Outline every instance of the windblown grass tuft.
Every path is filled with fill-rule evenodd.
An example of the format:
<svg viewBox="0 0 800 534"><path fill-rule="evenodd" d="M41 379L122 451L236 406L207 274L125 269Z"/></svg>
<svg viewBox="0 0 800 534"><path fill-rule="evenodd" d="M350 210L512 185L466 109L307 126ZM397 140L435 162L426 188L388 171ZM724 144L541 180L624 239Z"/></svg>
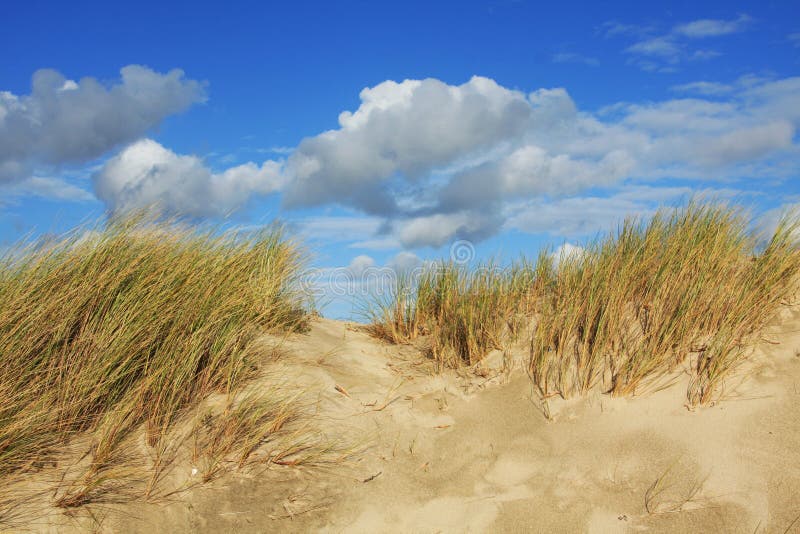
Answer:
<svg viewBox="0 0 800 534"><path fill-rule="evenodd" d="M84 505L106 480L119 479L121 448L143 431L145 445L156 450L185 412L213 392L233 397L244 382L256 372L262 348L255 339L266 330L299 330L306 324L305 299L295 283L304 257L277 227L251 234L203 232L179 224L138 217L110 222L105 228L69 236L58 242L41 242L19 245L0 260L0 480L50 466L65 445L87 435L91 441L88 464L77 486L60 497L58 504L67 507ZM246 401L229 408L219 449L231 450L230 439L243 441L246 458L268 430L279 430L278 420L286 417L286 408Z"/></svg>

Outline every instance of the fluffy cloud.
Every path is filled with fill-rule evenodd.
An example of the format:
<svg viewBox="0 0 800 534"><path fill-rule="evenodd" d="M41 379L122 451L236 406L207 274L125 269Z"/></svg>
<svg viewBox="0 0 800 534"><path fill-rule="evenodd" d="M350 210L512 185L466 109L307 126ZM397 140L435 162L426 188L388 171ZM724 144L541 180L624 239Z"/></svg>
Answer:
<svg viewBox="0 0 800 534"><path fill-rule="evenodd" d="M152 140L144 139L129 146L116 156L110 159L94 177L95 190L98 197L105 202L112 212L117 212L156 205L166 211L193 216L224 216L240 208L254 195L265 195L280 189L285 180L280 163L269 160L259 166L253 163L247 163L216 173L207 168L201 159L195 156L176 154Z"/></svg>
<svg viewBox="0 0 800 534"><path fill-rule="evenodd" d="M479 241L489 237L501 229L503 221L502 216L493 210L488 210L484 213L473 211L464 210L454 213L439 213L431 215L407 218L397 222L394 228L402 245L411 248L424 246L437 247L441 246L455 238Z"/></svg>
<svg viewBox="0 0 800 534"><path fill-rule="evenodd" d="M534 145L524 145L497 161L485 164L455 176L441 192L441 205L446 209L481 208L506 199L544 195L565 195L575 193L589 187L612 185L629 174L634 163L625 150L613 150L600 158L574 158L565 153L551 154L541 147Z"/></svg>
<svg viewBox="0 0 800 534"><path fill-rule="evenodd" d="M20 96L7 92L0 92L0 182L28 178L36 169L56 167L66 164L86 162L103 155L112 149L135 140L157 125L166 117L184 110L193 103L205 100L203 87L199 82L186 79L182 71L175 69L163 75L141 66L131 65L121 69L121 80L108 88L93 78L84 78L76 82L53 70L39 70L33 75L31 94Z"/></svg>
<svg viewBox="0 0 800 534"><path fill-rule="evenodd" d="M353 248L439 247L454 239L482 240L506 228L573 236L604 227L620 213L648 213L655 201L623 195L635 183L652 183L652 190L636 189L640 195L678 195L674 188L656 187L661 179L752 181L755 175L778 181L797 174L792 158L800 149L795 142L800 115L800 77L775 80L744 77L727 84L695 83L676 90L726 94L726 99L680 98L641 104L619 103L594 112L580 110L564 88L539 89L528 94L502 87L492 80L476 77L459 86L435 80L407 80L401 83L386 82L362 91L359 109L339 115L340 127L303 140L284 162L247 163L217 173L195 156L176 154L150 140L137 141L107 162L94 178L96 195L114 212L155 203L168 210L196 216L224 215L245 205L251 197L282 191L286 207L337 205L347 210L347 216L320 216L299 222L299 232L330 241L354 240Z"/></svg>
<svg viewBox="0 0 800 534"><path fill-rule="evenodd" d="M368 269L375 267L376 263L372 257L365 255L359 255L352 259L347 269L352 275L358 278L362 277Z"/></svg>
<svg viewBox="0 0 800 534"><path fill-rule="evenodd" d="M594 113L579 110L564 88L540 89L525 95L478 77L461 86L450 86L435 80L387 82L362 92L362 105L354 112L340 115L341 128L304 140L288 160L285 172L289 182L286 203L291 206L335 204L369 214L373 240L358 232L358 240L369 248L439 246L453 239L482 240L509 225L529 231L554 231L573 235L619 212L642 212L640 203L617 197L614 205L573 195L595 188L614 188L630 179L658 180L664 178L749 180L754 175L777 178L772 162L795 149L794 139L800 115L800 79L767 80L745 77L723 86L729 95L725 102L690 97L643 104L620 103ZM688 84L687 89L709 90L708 84ZM540 203L546 197L552 209ZM582 212L592 217L574 217Z"/></svg>
<svg viewBox="0 0 800 534"><path fill-rule="evenodd" d="M722 173L733 179L743 175L736 167L738 163L758 161L776 152L791 147L799 121L788 112L777 114L774 107L779 101L787 100L795 103L799 95L777 94L767 100L758 102L751 91L746 91L737 98L723 103L694 99L674 100L655 104L626 106L620 125L647 136L651 141L648 145L626 147L640 161L639 170L641 176L658 177L670 173L679 177L711 178Z"/></svg>
<svg viewBox="0 0 800 534"><path fill-rule="evenodd" d="M421 268L424 264L423 260L415 254L407 251L401 251L388 261L386 266L398 273L409 273L417 269Z"/></svg>
<svg viewBox="0 0 800 534"><path fill-rule="evenodd" d="M795 129L789 121L774 121L769 123L743 127L711 139L707 139L700 145L690 145L690 142L682 143L680 148L684 148L688 157L700 166L713 168L740 162L760 159L775 151L788 148L792 145Z"/></svg>
<svg viewBox="0 0 800 534"><path fill-rule="evenodd" d="M522 93L504 88L488 78L475 77L461 86L453 86L434 79L404 81L400 83L388 81L362 91L360 95L362 103L354 113L344 112L339 116L340 128L303 140L288 162L294 180L284 196L285 204L292 207L319 205L333 201L357 207L369 213L384 214L398 210L397 199L386 191L385 184L398 174L413 183L434 169L451 164L460 158L522 134L527 127L531 109Z"/></svg>

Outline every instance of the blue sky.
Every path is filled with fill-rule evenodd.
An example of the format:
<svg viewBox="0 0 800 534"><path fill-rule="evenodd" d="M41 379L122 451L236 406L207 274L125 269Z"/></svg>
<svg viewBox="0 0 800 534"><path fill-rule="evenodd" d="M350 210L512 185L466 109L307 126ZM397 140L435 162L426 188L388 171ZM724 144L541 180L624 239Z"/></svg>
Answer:
<svg viewBox="0 0 800 534"><path fill-rule="evenodd" d="M0 247L27 235L64 231L86 220L152 203L199 220L253 227L280 218L306 241L315 254L313 265L323 269L347 267L356 275L371 266L409 266L422 259L447 257L454 242L470 241L480 258L534 255L542 244L579 244L629 214L648 215L659 204L677 205L694 193L737 199L767 221L800 201L800 71L800 6L795 2L485 2L189 3L19 2L5 8L0 51ZM350 304L340 300L326 309L331 315L348 316Z"/></svg>

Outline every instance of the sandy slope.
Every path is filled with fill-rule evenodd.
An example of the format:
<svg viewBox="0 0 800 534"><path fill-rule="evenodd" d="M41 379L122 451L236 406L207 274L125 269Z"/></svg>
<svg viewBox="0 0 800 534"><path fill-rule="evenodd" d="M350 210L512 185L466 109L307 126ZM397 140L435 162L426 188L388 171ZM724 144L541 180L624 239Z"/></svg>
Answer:
<svg viewBox="0 0 800 534"><path fill-rule="evenodd" d="M301 376L306 388L319 396L320 421L330 435L342 435L370 447L347 467L319 470L276 469L262 474L234 475L183 495L178 503L126 507L123 514L114 513L101 524L101 530L136 532L259 532L270 531L395 532L784 532L800 514L800 359L800 312L787 310L767 337L780 343L763 343L757 350L753 378L742 384L731 399L693 413L684 407L684 384L636 399L613 399L602 395L551 405L551 422L544 417L524 371L487 371L487 377L459 377L455 372L437 376L418 361L413 348L387 346L340 322L318 319L309 334L295 336L287 342L286 375ZM789 530L800 532L800 520ZM649 487L649 510L644 507Z"/></svg>

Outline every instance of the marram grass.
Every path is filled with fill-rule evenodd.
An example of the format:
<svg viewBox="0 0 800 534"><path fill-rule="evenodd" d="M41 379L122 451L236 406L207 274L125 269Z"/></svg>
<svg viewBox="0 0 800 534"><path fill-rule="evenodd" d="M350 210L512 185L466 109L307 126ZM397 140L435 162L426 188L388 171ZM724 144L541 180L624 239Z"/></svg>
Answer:
<svg viewBox="0 0 800 534"><path fill-rule="evenodd" d="M502 348L509 337L513 338L520 330L531 305L531 288L535 286L535 272L531 265L521 260L507 271L489 261L472 269L454 262L443 262L431 265L412 276L401 274L389 297L367 304L366 314L370 322L369 331L375 336L394 343L409 343L423 335L429 340L429 352L439 366L453 367L476 364L489 351Z"/></svg>
<svg viewBox="0 0 800 534"><path fill-rule="evenodd" d="M60 241L20 245L0 258L0 483L53 464L59 452L71 442L90 436L89 462L83 475L55 503L65 507L84 504L118 466L121 446L137 438L153 451L164 449L162 441L186 411L214 392L234 398L245 380L254 373L265 349L256 339L263 331L299 329L305 323L304 300L295 283L303 262L302 253L275 228L247 235L204 232L177 224L154 222L141 217L111 222L104 228L67 237ZM210 447L215 451L234 451L234 441L241 442L237 459L239 463L272 431L277 431L292 417L290 400L277 406L275 398L261 403L250 399L226 409L225 429Z"/></svg>
<svg viewBox="0 0 800 534"><path fill-rule="evenodd" d="M372 332L392 342L407 342L422 334L430 334L431 355L441 366L475 365L491 350L506 347L525 331L530 346L529 373L543 396L583 394L595 387L615 395L632 395L674 374L682 366L688 368L692 378L686 395L691 404L708 404L723 392L725 381L749 353L766 323L795 292L800 270L796 219L785 219L761 247L751 230L751 222L737 207L693 202L683 208L660 211L646 222L629 217L617 231L588 245L581 253L556 258L544 251L533 264L522 260L503 270L484 265L472 268L445 263L426 270L414 284L405 283L395 299L385 300L372 309Z"/></svg>

